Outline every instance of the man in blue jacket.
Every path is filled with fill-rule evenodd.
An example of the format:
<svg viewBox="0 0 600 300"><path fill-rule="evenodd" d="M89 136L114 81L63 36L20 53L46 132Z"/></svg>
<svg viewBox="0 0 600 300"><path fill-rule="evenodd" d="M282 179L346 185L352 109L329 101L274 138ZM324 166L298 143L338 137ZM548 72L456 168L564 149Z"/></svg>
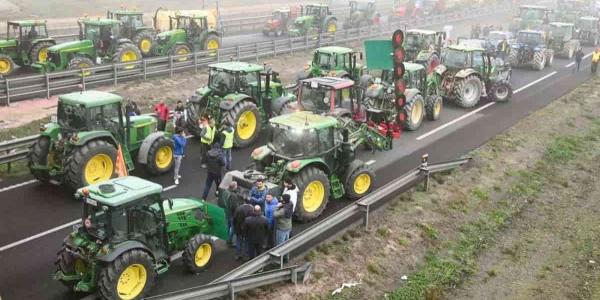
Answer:
<svg viewBox="0 0 600 300"><path fill-rule="evenodd" d="M259 178L256 182L254 186L252 188L250 192L250 200L252 205L258 205L260 206L262 211L264 211L265 205L265 200L266 196L268 193L268 188L265 186L263 178Z"/></svg>
<svg viewBox="0 0 600 300"><path fill-rule="evenodd" d="M265 216L268 222L268 230L269 228L267 243L267 248L273 247L274 243L274 237L275 219L274 215L279 203L277 199L270 193L265 196Z"/></svg>
<svg viewBox="0 0 600 300"><path fill-rule="evenodd" d="M172 137L174 144L174 182L177 186L179 184L179 180L181 177L179 174L182 158L184 157L185 149L187 142L186 138L183 135L183 129L180 127L176 129L176 133Z"/></svg>

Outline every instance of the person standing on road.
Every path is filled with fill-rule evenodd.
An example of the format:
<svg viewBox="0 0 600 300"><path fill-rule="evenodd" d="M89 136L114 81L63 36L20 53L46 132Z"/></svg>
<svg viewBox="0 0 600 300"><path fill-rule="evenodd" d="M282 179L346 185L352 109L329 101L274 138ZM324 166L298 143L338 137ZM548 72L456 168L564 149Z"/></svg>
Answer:
<svg viewBox="0 0 600 300"><path fill-rule="evenodd" d="M183 135L183 128L176 128L175 135L173 135L172 139L174 143L174 181L175 185L179 185L179 179L181 178L180 174L180 170L181 162L184 156L185 152L185 148L187 143L187 139Z"/></svg>
<svg viewBox="0 0 600 300"><path fill-rule="evenodd" d="M239 198L238 186L236 181L232 181L229 185L227 189L224 189L219 192L218 203L219 206L224 209L225 215L227 220L228 236L227 243L229 246L233 246L233 239L235 235L233 225L233 221L236 208L241 204Z"/></svg>
<svg viewBox="0 0 600 300"><path fill-rule="evenodd" d="M201 154L201 167L206 169L207 155L208 151L209 151L214 138L214 133L210 127L209 120L210 116L206 115L205 114L199 122L201 142L200 148Z"/></svg>
<svg viewBox="0 0 600 300"><path fill-rule="evenodd" d="M595 74L597 70L597 66L600 61L600 48L596 48L592 55L591 73L594 74Z"/></svg>
<svg viewBox="0 0 600 300"><path fill-rule="evenodd" d="M295 212L295 209L297 201L299 190L294 184L290 178L286 177L283 184L284 186L282 195L289 195L290 199L289 200L292 205L292 212Z"/></svg>
<svg viewBox="0 0 600 300"><path fill-rule="evenodd" d="M243 227L243 231L245 236L247 240L249 258L252 259L259 255L263 252L264 247L268 234L268 221L262 213L260 205L255 205L253 214L245 219Z"/></svg>
<svg viewBox="0 0 600 300"><path fill-rule="evenodd" d="M232 150L234 139L234 128L229 122L225 121L222 127L221 132L221 138L223 150L223 155L225 163L225 168L228 172L231 170L232 154Z"/></svg>
<svg viewBox="0 0 600 300"><path fill-rule="evenodd" d="M506 38L503 38L501 42L497 45L497 50L499 53L499 55L503 61L506 61L506 56L508 55L510 48L508 42Z"/></svg>
<svg viewBox="0 0 600 300"><path fill-rule="evenodd" d="M156 104L154 108L154 112L157 114L158 118L157 130L160 131L165 131L166 125L169 119L169 114L170 112L168 106L163 102L165 101L161 99L158 104Z"/></svg>
<svg viewBox="0 0 600 300"><path fill-rule="evenodd" d="M224 162L222 158L222 154L218 144L215 144L212 148L207 155L207 175L203 192L202 199L206 200L213 183L215 184L217 191L216 193L218 194L218 187L220 184L222 177L222 169L224 165Z"/></svg>
<svg viewBox="0 0 600 300"><path fill-rule="evenodd" d="M185 108L182 101L178 100L176 106L174 110L174 127L176 128L181 127L179 128L184 128L185 126Z"/></svg>
<svg viewBox="0 0 600 300"><path fill-rule="evenodd" d="M234 213L233 224L235 236L235 259L240 260L244 255L249 257L249 248L247 242L246 236L244 232L244 226L246 218L254 214L254 207L250 203L249 199L246 199L244 203L236 208Z"/></svg>
<svg viewBox="0 0 600 300"><path fill-rule="evenodd" d="M265 199L265 216L268 221L269 228L267 243L267 248L271 248L274 244L275 223L275 219L274 214L277 208L279 203L277 199L273 195L269 193Z"/></svg>
<svg viewBox="0 0 600 300"><path fill-rule="evenodd" d="M255 205L259 205L264 211L265 204L265 200L267 193L268 195L268 190L264 183L264 179L260 178L256 181L255 185L252 188L250 192L250 196L251 204Z"/></svg>
<svg viewBox="0 0 600 300"><path fill-rule="evenodd" d="M573 70L573 73L581 71L580 70L580 65L584 56L584 54L580 46L575 53L574 57L575 59L575 66Z"/></svg>
<svg viewBox="0 0 600 300"><path fill-rule="evenodd" d="M292 221L293 209L289 194L282 194L282 201L278 205L274 215L276 221L275 226L275 240L276 238L275 247L283 243L289 239L292 227Z"/></svg>

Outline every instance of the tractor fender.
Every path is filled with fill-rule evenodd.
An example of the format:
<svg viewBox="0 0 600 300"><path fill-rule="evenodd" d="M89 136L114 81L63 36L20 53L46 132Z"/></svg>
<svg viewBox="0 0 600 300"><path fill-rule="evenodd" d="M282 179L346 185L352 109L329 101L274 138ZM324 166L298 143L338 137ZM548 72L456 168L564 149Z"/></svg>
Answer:
<svg viewBox="0 0 600 300"><path fill-rule="evenodd" d="M415 96L419 95L421 94L419 90L415 88L410 88L405 90L406 102L409 103L415 98Z"/></svg>
<svg viewBox="0 0 600 300"><path fill-rule="evenodd" d="M470 69L465 69L461 70L455 74L455 77L458 78L466 78L466 77L474 74L478 76L478 77L480 76L478 72L476 70L469 68Z"/></svg>
<svg viewBox="0 0 600 300"><path fill-rule="evenodd" d="M243 94L229 94L224 97L222 102L221 100L219 104L220 109L224 110L228 110L232 109L235 105L241 101L248 101L254 103L256 103L254 99L251 97L247 95Z"/></svg>
<svg viewBox="0 0 600 300"><path fill-rule="evenodd" d="M442 64L439 65L434 68L434 72L440 75L441 77L446 72L447 68Z"/></svg>
<svg viewBox="0 0 600 300"><path fill-rule="evenodd" d="M35 45L41 42L49 42L53 44L56 44L56 40L52 38L42 38L40 39L36 39L35 43L32 45Z"/></svg>
<svg viewBox="0 0 600 300"><path fill-rule="evenodd" d="M100 139L106 140L110 143L114 145L115 147L119 144L111 134L107 131L97 131L83 132L77 133L78 140L74 141L71 138L71 143L76 146L82 146L93 140Z"/></svg>
<svg viewBox="0 0 600 300"><path fill-rule="evenodd" d="M44 131L40 132L40 136L42 136L50 138L50 140L57 140L59 139L60 131L60 127L58 124L54 123L49 123L44 126Z"/></svg>
<svg viewBox="0 0 600 300"><path fill-rule="evenodd" d="M291 101L296 101L295 96L291 95L286 95L276 98L271 104L271 111L275 113L275 114L279 114L279 113L285 104Z"/></svg>
<svg viewBox="0 0 600 300"><path fill-rule="evenodd" d="M138 152L138 163L145 165L147 164L148 153L152 144L154 143L154 141L161 137L165 135L165 133L160 131L151 134L146 137L142 143Z"/></svg>
<svg viewBox="0 0 600 300"><path fill-rule="evenodd" d="M134 43L129 39L123 38L119 39L118 38L117 43L118 45L130 43Z"/></svg>
<svg viewBox="0 0 600 300"><path fill-rule="evenodd" d="M130 250L137 249L147 252L150 256L154 258L153 252L145 245L138 241L125 241L125 242L118 244L113 251L105 255L98 256L97 259L103 262L110 262L114 261L117 257L126 252Z"/></svg>
<svg viewBox="0 0 600 300"><path fill-rule="evenodd" d="M286 171L290 172L291 173L298 173L303 169L306 167L310 166L314 166L318 168L323 170L326 174L330 174L330 169L322 158L312 158L308 159L304 159L294 160L292 161L287 163L286 167ZM298 166L294 166L295 162L299 162Z"/></svg>

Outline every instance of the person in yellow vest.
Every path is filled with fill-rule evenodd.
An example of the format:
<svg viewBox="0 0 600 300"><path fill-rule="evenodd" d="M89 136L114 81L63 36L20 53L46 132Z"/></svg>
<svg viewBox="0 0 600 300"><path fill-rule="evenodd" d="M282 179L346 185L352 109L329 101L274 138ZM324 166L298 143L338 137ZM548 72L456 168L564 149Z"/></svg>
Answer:
<svg viewBox="0 0 600 300"><path fill-rule="evenodd" d="M222 124L221 131L221 137L223 157L225 164L225 168L228 172L231 170L232 154L232 149L234 141L234 127L226 121Z"/></svg>
<svg viewBox="0 0 600 300"><path fill-rule="evenodd" d="M593 52L592 56L591 73L594 74L596 73L598 64L600 61L600 48L595 48L597 49Z"/></svg>
<svg viewBox="0 0 600 300"><path fill-rule="evenodd" d="M214 126L214 121L211 120L210 116L206 115L199 121L199 125L201 129L200 138L201 136L201 167L206 169L207 154L210 149L213 142L215 133ZM212 121L212 126L210 125Z"/></svg>

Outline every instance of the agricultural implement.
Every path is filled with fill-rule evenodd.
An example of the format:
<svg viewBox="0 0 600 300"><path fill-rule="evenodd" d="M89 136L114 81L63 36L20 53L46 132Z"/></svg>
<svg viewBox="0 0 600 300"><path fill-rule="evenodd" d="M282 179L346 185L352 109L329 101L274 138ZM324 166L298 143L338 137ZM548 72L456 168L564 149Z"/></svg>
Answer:
<svg viewBox="0 0 600 300"><path fill-rule="evenodd" d="M116 171L118 152L122 153L125 166L128 170L134 170L134 158L153 175L167 173L173 165L173 143L164 132L156 131L157 119L152 115L127 116L123 113L122 98L114 94L96 91L85 91L72 93L59 96L56 121L47 124L40 128L40 136L31 149L28 163L31 174L37 179L43 182L56 180L74 189L108 180L116 176Z"/></svg>
<svg viewBox="0 0 600 300"><path fill-rule="evenodd" d="M54 279L62 283L74 292L92 293L97 292L104 299L141 299L152 289L159 275L167 272L179 253L187 269L196 274L206 270L211 263L214 250L214 239L227 239L227 225L223 209L215 205L202 200L189 198L167 198L161 195L163 188L158 184L132 176L113 179L79 189L74 196L83 202L83 212L82 223L75 225L73 231L64 240L56 262L57 269L53 275Z"/></svg>
<svg viewBox="0 0 600 300"><path fill-rule="evenodd" d="M34 63L47 61L48 53L48 48L56 44L56 41L48 36L48 34L45 21L8 21L7 26L6 39L0 39L0 76L6 76L11 75L18 66L28 66Z"/></svg>

